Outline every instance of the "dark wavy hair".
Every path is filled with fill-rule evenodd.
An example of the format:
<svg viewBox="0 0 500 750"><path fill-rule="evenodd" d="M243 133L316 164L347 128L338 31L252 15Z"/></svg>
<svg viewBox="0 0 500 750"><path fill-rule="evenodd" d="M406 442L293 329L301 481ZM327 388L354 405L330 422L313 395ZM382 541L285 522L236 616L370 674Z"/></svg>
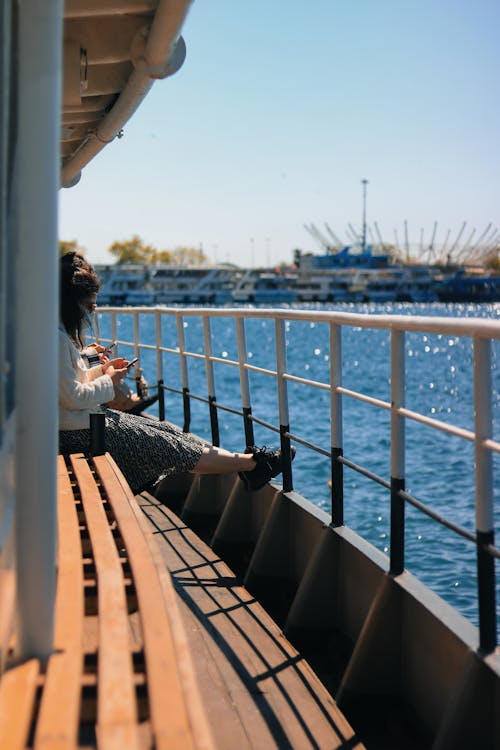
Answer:
<svg viewBox="0 0 500 750"><path fill-rule="evenodd" d="M83 347L82 333L88 318L88 314L81 303L92 294L97 293L100 287L100 281L91 264L87 262L81 254L75 251L71 251L60 257L60 317L65 330L77 345Z"/></svg>

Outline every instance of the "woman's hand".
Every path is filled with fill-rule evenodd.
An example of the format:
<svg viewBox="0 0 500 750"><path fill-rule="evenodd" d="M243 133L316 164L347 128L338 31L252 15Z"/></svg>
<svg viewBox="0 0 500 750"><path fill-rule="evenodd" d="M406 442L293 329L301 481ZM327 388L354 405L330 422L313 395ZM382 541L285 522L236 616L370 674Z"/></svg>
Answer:
<svg viewBox="0 0 500 750"><path fill-rule="evenodd" d="M123 380L127 373L127 368L125 367L116 369L112 364L109 364L106 369L106 373L112 380L113 384L117 384Z"/></svg>
<svg viewBox="0 0 500 750"><path fill-rule="evenodd" d="M117 370L125 368L126 370L129 361L121 357L120 357L109 360L109 358L106 363L102 362L103 368L103 372L107 373L107 370L110 366Z"/></svg>
<svg viewBox="0 0 500 750"><path fill-rule="evenodd" d="M127 366L129 361L121 357L106 361L108 362L102 364L103 373L109 375L114 385L120 382L126 377L128 370Z"/></svg>

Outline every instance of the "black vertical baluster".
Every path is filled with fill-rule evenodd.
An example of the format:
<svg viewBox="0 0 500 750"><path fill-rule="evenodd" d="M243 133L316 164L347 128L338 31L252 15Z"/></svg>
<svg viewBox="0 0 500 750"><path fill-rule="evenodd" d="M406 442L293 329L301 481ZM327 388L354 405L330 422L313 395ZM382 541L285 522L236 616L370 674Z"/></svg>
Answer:
<svg viewBox="0 0 500 750"><path fill-rule="evenodd" d="M215 446L220 446L220 440L218 419L218 415L216 405L216 400L215 396L209 396L208 400L209 404L210 419L212 439L212 444Z"/></svg>
<svg viewBox="0 0 500 750"><path fill-rule="evenodd" d="M391 540L390 555L390 572L395 575L401 574L404 568L404 558L405 512L405 501L399 496L399 490L404 491L405 487L405 479L391 478L391 501L390 524L390 536Z"/></svg>
<svg viewBox="0 0 500 750"><path fill-rule="evenodd" d="M282 474L283 480L283 491L288 492L293 490L292 464L291 445L290 439L287 435L289 432L289 425L280 425L280 442L283 464L283 470Z"/></svg>
<svg viewBox="0 0 500 750"><path fill-rule="evenodd" d="M165 421L165 403L164 386L164 382L161 378L158 382L158 412L160 421Z"/></svg>
<svg viewBox="0 0 500 750"><path fill-rule="evenodd" d="M252 446L255 444L255 440L253 427L253 423L251 419L252 411L251 407L243 407L244 432L245 436L245 446Z"/></svg>
<svg viewBox="0 0 500 750"><path fill-rule="evenodd" d="M338 459L343 456L343 452L342 448L332 447L331 478L332 517L332 525L336 527L344 525L344 496L343 473L343 465Z"/></svg>
<svg viewBox="0 0 500 750"><path fill-rule="evenodd" d="M184 417L183 432L188 433L190 430L191 413L190 404L190 393L189 388L185 387L182 389L183 393L183 411Z"/></svg>
<svg viewBox="0 0 500 750"><path fill-rule="evenodd" d="M93 456L103 455L106 451L105 442L105 415L102 413L90 413L90 454Z"/></svg>
<svg viewBox="0 0 500 750"><path fill-rule="evenodd" d="M488 545L494 545L494 531L485 532L477 531L477 561L478 583L478 596L480 632L480 650L485 653L491 653L497 646L496 626L495 566L494 559L485 548Z"/></svg>

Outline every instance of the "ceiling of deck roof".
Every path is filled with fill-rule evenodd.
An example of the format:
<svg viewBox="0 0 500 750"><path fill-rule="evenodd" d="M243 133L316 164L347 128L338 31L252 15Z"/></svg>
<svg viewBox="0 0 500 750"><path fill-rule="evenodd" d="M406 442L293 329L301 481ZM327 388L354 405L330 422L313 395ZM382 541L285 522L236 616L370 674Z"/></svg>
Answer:
<svg viewBox="0 0 500 750"><path fill-rule="evenodd" d="M103 137L99 130L123 91L142 58L157 8L166 7L169 14L169 31L173 36L172 49L177 48L178 61L171 66L172 70L162 71L158 74L150 70L144 75L145 81L139 102L152 84L152 79L164 77L176 71L183 62L185 51L183 40L177 37L191 0L66 0L64 12L64 47L61 146L61 156L65 187L78 182L81 168L109 141L119 134L119 128ZM91 155L87 154L90 139L101 141ZM74 171L70 168L73 161L78 161ZM126 120L134 110L128 107Z"/></svg>

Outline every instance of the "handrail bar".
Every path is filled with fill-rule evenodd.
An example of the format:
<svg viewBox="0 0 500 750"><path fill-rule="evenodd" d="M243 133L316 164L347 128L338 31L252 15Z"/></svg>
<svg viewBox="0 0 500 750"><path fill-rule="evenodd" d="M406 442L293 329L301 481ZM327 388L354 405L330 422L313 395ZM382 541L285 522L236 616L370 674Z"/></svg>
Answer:
<svg viewBox="0 0 500 750"><path fill-rule="evenodd" d="M452 335L473 336L484 338L500 339L500 322L487 319L465 319L438 317L351 313L335 311L315 311L294 309L268 308L249 309L245 308L218 308L191 307L182 309L182 317L201 317L206 314L211 317L234 318L264 318L288 320L320 322L334 322L346 326L356 326L361 328L411 331ZM152 306L154 307L120 307L102 306L97 310L101 313L150 314L157 311L171 315L179 315L179 308Z"/></svg>

